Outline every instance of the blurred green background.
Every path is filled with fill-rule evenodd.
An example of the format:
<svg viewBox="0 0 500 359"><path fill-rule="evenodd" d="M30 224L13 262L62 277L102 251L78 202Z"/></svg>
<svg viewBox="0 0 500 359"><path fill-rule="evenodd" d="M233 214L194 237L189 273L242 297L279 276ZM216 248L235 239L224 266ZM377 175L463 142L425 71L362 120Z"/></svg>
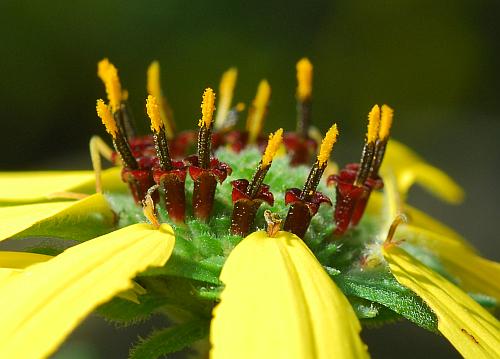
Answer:
<svg viewBox="0 0 500 359"><path fill-rule="evenodd" d="M96 75L96 62L106 56L119 68L123 86L130 91L133 109L144 131L148 128L144 118L145 70L154 58L161 62L164 91L173 107L179 128L193 127L198 119L201 94L206 85L217 88L221 72L231 66L237 66L240 75L234 100L249 103L260 79L265 77L271 82L273 95L265 130L272 130L280 126L293 130L295 117L295 61L304 56L310 57L315 67L314 90L314 122L323 131L335 120L341 128L341 137L334 156L341 164L358 159L364 135L366 114L374 103L387 103L396 109L394 137L406 143L454 177L466 189L468 196L463 206L449 207L416 189L409 200L464 233L488 258L500 260L496 223L500 217L498 179L500 172L500 111L498 99L500 92L500 26L498 21L500 2L494 0L456 1L409 0L341 1L254 1L250 2L181 0L158 1L35 1L1 0L0 5L0 58L1 170L73 168L91 168L87 148L91 134L106 135L95 114L95 100L106 95Z"/></svg>

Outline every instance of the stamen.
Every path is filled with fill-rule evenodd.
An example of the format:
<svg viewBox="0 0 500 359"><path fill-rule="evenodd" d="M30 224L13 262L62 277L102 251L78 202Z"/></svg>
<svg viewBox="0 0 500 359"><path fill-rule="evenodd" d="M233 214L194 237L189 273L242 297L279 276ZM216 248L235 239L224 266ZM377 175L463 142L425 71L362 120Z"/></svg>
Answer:
<svg viewBox="0 0 500 359"><path fill-rule="evenodd" d="M116 150L119 154L123 162L127 168L132 169L137 169L138 165L136 160L133 155L129 145L125 136L121 133L116 124L116 122L109 108L102 99L99 99L96 106L97 114L101 119L106 128L106 130L112 137L114 146Z"/></svg>
<svg viewBox="0 0 500 359"><path fill-rule="evenodd" d="M296 98L297 100L297 133L304 139L308 139L308 132L310 127L312 114L312 89L313 67L310 61L306 58L303 58L298 61L296 66L297 82Z"/></svg>
<svg viewBox="0 0 500 359"><path fill-rule="evenodd" d="M147 99L146 104L147 113L150 118L151 122L151 129L153 133L155 145L156 150L159 161L160 168L163 170L169 170L173 169L168 147L168 141L166 136L164 124L161 119L159 106L157 100L155 96L149 95Z"/></svg>
<svg viewBox="0 0 500 359"><path fill-rule="evenodd" d="M377 140L380 123L380 109L378 105L374 105L368 116L368 122L366 138L366 142L374 142Z"/></svg>
<svg viewBox="0 0 500 359"><path fill-rule="evenodd" d="M200 128L198 136L198 158L200 167L204 169L208 169L210 164L211 141L211 137L213 118L213 113L215 109L215 94L211 88L207 88L204 92L201 106L202 114L202 118L200 119L198 124Z"/></svg>
<svg viewBox="0 0 500 359"><path fill-rule="evenodd" d="M158 98L162 95L161 85L160 78L160 66L158 61L153 61L149 66L147 72L147 90L148 94L152 95Z"/></svg>
<svg viewBox="0 0 500 359"><path fill-rule="evenodd" d="M106 91L111 108L113 113L119 110L122 100L122 90L121 85L116 67L106 58L98 62L98 75L105 85Z"/></svg>
<svg viewBox="0 0 500 359"><path fill-rule="evenodd" d="M257 170L253 176L246 191L249 197L252 199L256 196L260 189L266 175L272 163L272 161L278 149L282 142L283 138L283 129L279 128L274 134L270 134L268 143L261 160L258 166Z"/></svg>
<svg viewBox="0 0 500 359"><path fill-rule="evenodd" d="M297 77L297 83L298 83L296 96L300 102L304 102L311 99L312 93L312 87L313 67L310 61L306 58L302 58L302 59L298 61L296 65Z"/></svg>
<svg viewBox="0 0 500 359"><path fill-rule="evenodd" d="M147 73L147 90L149 95L156 97L159 107L160 117L164 125L167 138L170 139L174 137L175 131L175 125L173 121L173 115L167 100L166 99L161 88L160 73L160 65L158 61L153 61L148 68Z"/></svg>
<svg viewBox="0 0 500 359"><path fill-rule="evenodd" d="M380 127L378 135L379 140L387 140L389 136L393 120L393 114L394 112L392 108L387 105L383 104L381 110L381 116Z"/></svg>
<svg viewBox="0 0 500 359"><path fill-rule="evenodd" d="M356 186L362 186L368 177L371 171L372 167L373 160L375 155L375 143L378 137L378 134L380 122L380 109L378 105L375 105L370 112L368 116L368 122L366 138L365 144L364 146L359 168L354 184Z"/></svg>
<svg viewBox="0 0 500 359"><path fill-rule="evenodd" d="M152 95L148 95L148 97L146 101L146 105L147 113L151 121L151 130L156 133L160 132L164 129L164 125L161 119L158 103L156 97Z"/></svg>
<svg viewBox="0 0 500 359"><path fill-rule="evenodd" d="M317 158L317 160L312 167L308 177L301 194L301 199L306 201L310 201L314 195L317 187L325 170L327 166L327 162L329 158L334 145L337 141L338 133L337 125L335 123L329 130L323 139Z"/></svg>
<svg viewBox="0 0 500 359"><path fill-rule="evenodd" d="M282 142L283 138L283 129L281 128L274 133L270 134L267 146L262 157L261 164L262 167L269 167L277 152Z"/></svg>
<svg viewBox="0 0 500 359"><path fill-rule="evenodd" d="M318 156L317 157L318 165L323 166L328 160L334 144L336 143L338 135L338 129L335 123L328 131L322 141Z"/></svg>
<svg viewBox="0 0 500 359"><path fill-rule="evenodd" d="M263 122L266 114L267 108L271 93L271 88L268 82L264 78L259 84L256 95L254 99L251 107L249 112L246 124L246 129L249 133L248 143L254 144L257 140L262 130L263 126Z"/></svg>
<svg viewBox="0 0 500 359"><path fill-rule="evenodd" d="M117 137L118 131L114 118L109 108L102 99L98 99L97 102L96 109L98 117L101 118L102 122L105 126L106 130L113 138L114 139Z"/></svg>
<svg viewBox="0 0 500 359"><path fill-rule="evenodd" d="M392 125L393 119L393 109L386 105L383 104L381 114L381 121L378 135L378 139L375 146L375 153L369 176L374 179L378 177L378 173L382 163L385 153L386 148L389 138L390 133L390 129Z"/></svg>
<svg viewBox="0 0 500 359"><path fill-rule="evenodd" d="M237 69L233 67L223 73L220 83L219 88L219 100L217 108L217 113L216 117L215 124L216 129L220 129L226 127L225 124L230 109L238 73Z"/></svg>

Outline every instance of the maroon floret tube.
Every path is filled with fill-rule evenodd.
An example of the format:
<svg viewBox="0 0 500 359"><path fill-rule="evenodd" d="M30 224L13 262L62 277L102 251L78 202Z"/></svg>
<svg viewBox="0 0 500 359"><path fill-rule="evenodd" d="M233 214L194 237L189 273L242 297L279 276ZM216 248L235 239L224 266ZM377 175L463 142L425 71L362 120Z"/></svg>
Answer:
<svg viewBox="0 0 500 359"><path fill-rule="evenodd" d="M336 175L330 176L327 181L328 185L336 184L336 203L335 207L334 218L336 225L335 235L342 235L348 230L350 226L357 226L363 215L372 190L382 188L384 182L379 178L369 178L365 180L364 184L359 186L355 184L356 177L359 169L359 163L349 164Z"/></svg>
<svg viewBox="0 0 500 359"><path fill-rule="evenodd" d="M121 173L122 179L129 187L134 199L137 204L140 204L145 197L149 188L155 185L152 173L152 168L155 158L151 157L142 157L137 159L138 169L131 169L127 167L123 168ZM158 191L152 194L152 198L156 203L158 199Z"/></svg>
<svg viewBox="0 0 500 359"><path fill-rule="evenodd" d="M232 171L228 165L219 161L215 157L210 160L209 168L207 169L199 167L198 156L189 156L185 161L188 166L189 164L189 174L194 183L192 203L194 216L203 220L208 220L212 212L215 196L217 182L222 183Z"/></svg>
<svg viewBox="0 0 500 359"><path fill-rule="evenodd" d="M313 217L317 212L321 204L324 203L331 205L331 201L327 196L322 193L317 191L307 200L303 198L301 190L297 188L287 189L285 196L285 204L290 206L284 225L284 230L291 232L303 239Z"/></svg>
<svg viewBox="0 0 500 359"><path fill-rule="evenodd" d="M169 216L172 220L178 223L184 222L185 218L186 203L185 198L185 182L187 173L187 169L181 161L172 161L173 170L163 170L159 168L155 168L153 171L153 175L155 182L163 189L165 206Z"/></svg>
<svg viewBox="0 0 500 359"><path fill-rule="evenodd" d="M248 195L249 182L245 179L240 179L231 182L233 187L232 194L232 201L234 205L231 221L231 233L242 236L247 235L252 229L257 212L261 204L266 201L271 207L274 203L274 196L269 190L269 186L265 184L261 185L255 196Z"/></svg>

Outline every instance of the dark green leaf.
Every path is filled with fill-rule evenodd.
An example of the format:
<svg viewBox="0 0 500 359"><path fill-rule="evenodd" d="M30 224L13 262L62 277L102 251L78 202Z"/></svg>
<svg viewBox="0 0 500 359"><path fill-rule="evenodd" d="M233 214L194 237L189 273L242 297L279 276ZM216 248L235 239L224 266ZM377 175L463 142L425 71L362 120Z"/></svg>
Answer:
<svg viewBox="0 0 500 359"><path fill-rule="evenodd" d="M97 309L96 313L109 321L121 326L126 326L147 320L156 309L166 304L167 300L168 299L155 295L146 294L139 296L140 303L134 303L128 300L122 298L116 297L107 303L103 304Z"/></svg>
<svg viewBox="0 0 500 359"><path fill-rule="evenodd" d="M416 295L408 289L402 286L388 273L380 271L371 271L369 272L356 272L332 276L332 278L346 295L363 298L383 305L418 325L431 331L437 331L437 317L427 305Z"/></svg>

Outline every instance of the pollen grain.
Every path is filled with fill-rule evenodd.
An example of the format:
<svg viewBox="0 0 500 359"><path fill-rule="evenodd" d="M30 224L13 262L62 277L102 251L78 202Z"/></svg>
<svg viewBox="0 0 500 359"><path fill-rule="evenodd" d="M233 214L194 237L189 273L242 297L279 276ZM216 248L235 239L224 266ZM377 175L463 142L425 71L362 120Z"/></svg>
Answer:
<svg viewBox="0 0 500 359"><path fill-rule="evenodd" d="M271 163L277 152L282 142L283 138L283 129L281 128L274 133L270 133L267 146L262 157L261 164L262 167L268 167Z"/></svg>
<svg viewBox="0 0 500 359"><path fill-rule="evenodd" d="M259 83L256 95L253 101L251 110L250 110L246 125L246 128L249 133L249 143L255 143L262 130L263 124L264 119L271 94L271 88L267 80L264 79Z"/></svg>
<svg viewBox="0 0 500 359"><path fill-rule="evenodd" d="M368 122L366 138L367 143L373 142L373 143L377 140L380 123L380 109L378 105L374 105L370 112L368 116Z"/></svg>
<svg viewBox="0 0 500 359"><path fill-rule="evenodd" d="M114 118L110 110L109 106L106 105L102 99L98 99L97 102L96 108L97 114L101 119L105 127L107 132L115 139L118 132L118 130Z"/></svg>
<svg viewBox="0 0 500 359"><path fill-rule="evenodd" d="M148 95L148 97L146 101L146 105L147 113L151 121L151 130L155 132L155 133L159 133L164 127L164 125L161 119L159 105L156 97L152 95Z"/></svg>
<svg viewBox="0 0 500 359"><path fill-rule="evenodd" d="M299 101L303 102L310 99L312 95L313 66L308 58L303 58L297 62L296 67L297 79L297 83L298 83L296 96Z"/></svg>
<svg viewBox="0 0 500 359"><path fill-rule="evenodd" d="M122 99L123 94L121 85L116 67L106 58L98 62L98 75L105 85L106 91L111 108L112 111L115 112L119 109Z"/></svg>
<svg viewBox="0 0 500 359"><path fill-rule="evenodd" d="M161 96L161 92L160 71L160 65L158 61L153 61L149 66L147 72L147 90L148 94L155 96L158 100Z"/></svg>
<svg viewBox="0 0 500 359"><path fill-rule="evenodd" d="M213 113L215 109L215 95L214 91L210 88L206 88L203 94L202 102L201 107L202 113L202 117L199 123L200 127L210 128L213 118Z"/></svg>
<svg viewBox="0 0 500 359"><path fill-rule="evenodd" d="M392 126L394 110L390 107L389 106L384 104L381 108L381 118L380 127L378 135L379 140L385 140L389 137L390 133L391 126Z"/></svg>
<svg viewBox="0 0 500 359"><path fill-rule="evenodd" d="M333 124L331 128L327 132L325 136L322 141L318 155L317 160L320 167L326 164L329 158L334 145L336 143L337 139L339 133L336 124Z"/></svg>

